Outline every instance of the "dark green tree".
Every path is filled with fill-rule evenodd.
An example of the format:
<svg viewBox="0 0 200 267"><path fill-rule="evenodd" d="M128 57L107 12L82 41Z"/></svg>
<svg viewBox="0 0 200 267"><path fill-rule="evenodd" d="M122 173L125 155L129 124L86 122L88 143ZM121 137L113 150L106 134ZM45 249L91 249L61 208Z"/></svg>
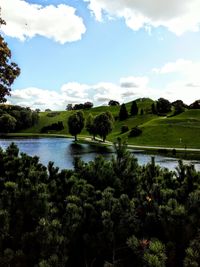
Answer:
<svg viewBox="0 0 200 267"><path fill-rule="evenodd" d="M165 114L171 111L171 104L168 100L163 98L159 98L157 102L157 110L158 114Z"/></svg>
<svg viewBox="0 0 200 267"><path fill-rule="evenodd" d="M68 125L69 133L73 136L74 136L76 142L77 140L77 136L82 130L84 126L84 115L82 111L79 111L69 116L68 121Z"/></svg>
<svg viewBox="0 0 200 267"><path fill-rule="evenodd" d="M105 142L106 138L107 135L112 131L113 127L113 120L114 120L111 114L112 113L108 113L104 112L106 113L102 113L96 116L94 120L94 128L96 133L101 137L103 142Z"/></svg>
<svg viewBox="0 0 200 267"><path fill-rule="evenodd" d="M2 36L1 34L0 37L0 103L6 102L6 96L10 96L11 86L16 78L20 73L20 69L19 68L16 64L11 61L11 50L9 49L7 44ZM1 25L5 24L5 23L0 17L0 27L1 29ZM1 10L0 8L0 12L1 14Z"/></svg>
<svg viewBox="0 0 200 267"><path fill-rule="evenodd" d="M177 115L185 111L186 106L187 107L183 102L182 100L178 100L172 103L172 104L174 108L174 115Z"/></svg>
<svg viewBox="0 0 200 267"><path fill-rule="evenodd" d="M152 114L157 114L156 106L154 102L153 104L152 102L151 109Z"/></svg>
<svg viewBox="0 0 200 267"><path fill-rule="evenodd" d="M133 101L131 105L131 109L130 112L131 116L134 116L138 114L138 110L137 103L136 101Z"/></svg>
<svg viewBox="0 0 200 267"><path fill-rule="evenodd" d="M90 113L87 118L86 121L86 129L91 136L92 134L94 141L95 139L95 135L96 135L94 123L94 118L92 114Z"/></svg>
<svg viewBox="0 0 200 267"><path fill-rule="evenodd" d="M119 116L119 120L122 120L120 121L125 120L128 118L128 113L126 107L127 106L123 103L120 107Z"/></svg>
<svg viewBox="0 0 200 267"><path fill-rule="evenodd" d="M15 129L16 125L16 119L10 115L9 114L5 114L1 116L0 119L0 132L2 133L6 133L11 132Z"/></svg>

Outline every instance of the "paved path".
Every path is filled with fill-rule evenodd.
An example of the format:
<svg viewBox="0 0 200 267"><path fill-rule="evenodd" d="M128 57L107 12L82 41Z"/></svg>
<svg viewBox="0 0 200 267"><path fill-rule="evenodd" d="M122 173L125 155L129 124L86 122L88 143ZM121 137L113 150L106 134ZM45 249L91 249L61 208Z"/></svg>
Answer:
<svg viewBox="0 0 200 267"><path fill-rule="evenodd" d="M129 148L133 148L144 149L162 149L171 150L176 149L178 151L187 151L200 152L200 149L186 148L169 147L162 147L158 146L160 147L154 146L142 146L132 145L128 145Z"/></svg>
<svg viewBox="0 0 200 267"><path fill-rule="evenodd" d="M150 149L157 150L163 149L168 150L172 150L174 149L178 151L187 151L196 152L200 152L200 149L190 148L185 147L187 148L168 147L154 146L144 146L134 145L128 144L127 146L128 148L139 149L145 149L143 150L148 149L146 150ZM109 141L105 141L104 143L100 140L102 139L96 138L96 140L92 140L91 137L87 137L89 138L85 138L83 139L91 143L95 143L100 144L98 143L109 145L113 145L113 143Z"/></svg>

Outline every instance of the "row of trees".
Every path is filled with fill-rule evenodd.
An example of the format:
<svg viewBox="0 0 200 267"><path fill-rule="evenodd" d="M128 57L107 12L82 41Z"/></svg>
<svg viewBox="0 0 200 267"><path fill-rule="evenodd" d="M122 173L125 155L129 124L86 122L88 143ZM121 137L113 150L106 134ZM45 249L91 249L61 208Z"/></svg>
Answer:
<svg viewBox="0 0 200 267"><path fill-rule="evenodd" d="M200 266L200 231L199 227L200 213L200 173L195 170L194 166L187 166L180 162L175 172L156 166L154 160L145 166L139 166L136 160L133 156L120 141L115 147L116 155L109 161L99 156L88 164L75 157L73 170L59 170L50 162L47 168L40 163L38 157L33 157L23 154L19 155L19 149L13 144L4 151L0 149L0 266L41 267L51 267L55 266L64 267L109 267L113 266L118 267L151 267Z"/></svg>
<svg viewBox="0 0 200 267"><path fill-rule="evenodd" d="M197 109L199 106L200 101L196 101L189 106L185 105L182 100L177 100L171 103L167 99L161 98L159 98L159 99L151 104L151 108L149 110L149 107L147 113L155 114L160 115L165 115L173 110L173 115L177 115L185 111L185 109ZM119 120L126 120L129 116L129 112L128 112L125 104L122 104L120 107L119 116ZM139 110L136 101L133 101L131 105L130 114L130 116L134 116L137 115ZM141 109L140 112L141 115L143 115L145 110Z"/></svg>
<svg viewBox="0 0 200 267"><path fill-rule="evenodd" d="M68 104L66 108L66 110L70 111L73 110L74 110L89 109L93 107L93 103L88 101L89 102L86 102L82 104L83 103L72 105L73 104Z"/></svg>
<svg viewBox="0 0 200 267"><path fill-rule="evenodd" d="M123 103L120 107L119 116L119 120L126 120L129 116L127 109L126 110L126 105ZM138 109L137 102L135 101L133 101L131 105L130 114L132 116L134 116L138 114Z"/></svg>
<svg viewBox="0 0 200 267"><path fill-rule="evenodd" d="M33 111L29 108L24 108L19 106L9 105L1 105L0 108L0 133L7 133L15 131L19 131L23 129L28 128L38 123L39 117L38 113L35 111Z"/></svg>
<svg viewBox="0 0 200 267"><path fill-rule="evenodd" d="M93 137L95 140L95 136L98 135L102 138L103 142L105 141L107 135L112 131L113 127L114 119L111 113L109 112L104 112L94 117L90 113L89 115L86 122L86 129ZM73 136L75 137L75 141L77 141L77 135L80 134L85 125L85 120L84 115L82 111L79 111L69 116L68 121L68 125L69 133Z"/></svg>

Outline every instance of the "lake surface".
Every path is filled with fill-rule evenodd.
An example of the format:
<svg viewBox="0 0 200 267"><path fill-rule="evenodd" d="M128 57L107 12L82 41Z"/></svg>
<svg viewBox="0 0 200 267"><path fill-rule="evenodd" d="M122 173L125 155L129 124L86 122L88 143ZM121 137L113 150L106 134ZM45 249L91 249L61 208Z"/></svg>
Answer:
<svg viewBox="0 0 200 267"><path fill-rule="evenodd" d="M103 155L105 159L110 159L113 155L113 147L99 147L94 145L86 144L74 144L73 139L61 138L10 138L8 139L0 139L0 145L4 150L8 147L10 143L14 142L19 148L20 152L26 153L31 156L37 156L40 158L40 162L47 166L49 161L53 161L58 168L62 169L66 169L73 168L73 160L75 156L79 156L83 161L87 162L92 160L98 155ZM155 158L155 162L161 166L169 169L174 170L178 163L178 159L157 155L150 154L145 154L145 152L137 152L132 150L133 153L138 160L139 164L143 165L151 161L151 157L154 156ZM184 160L184 163L189 164L195 164L196 169L200 171L200 161L191 160Z"/></svg>

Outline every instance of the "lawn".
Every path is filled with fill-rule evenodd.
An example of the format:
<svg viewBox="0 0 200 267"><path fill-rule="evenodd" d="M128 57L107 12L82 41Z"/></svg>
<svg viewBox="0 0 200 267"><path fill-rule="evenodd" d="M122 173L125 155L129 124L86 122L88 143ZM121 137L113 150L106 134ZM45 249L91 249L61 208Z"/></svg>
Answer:
<svg viewBox="0 0 200 267"><path fill-rule="evenodd" d="M130 117L124 121L120 121L117 119L120 107L118 106L105 106L97 107L84 111L85 120L90 113L94 116L106 111L110 111L115 119L114 126L112 133L108 135L107 139L114 142L119 137L126 139L129 144L152 146L180 147L195 148L200 148L200 110L188 110L176 116L162 117L156 115L150 114L153 100L146 98L136 100L139 110L138 116ZM69 135L67 123L68 118L74 111L60 111L56 112L39 112L39 121L37 125L21 132L22 133L39 133L42 127L61 121L63 122L64 128L62 131L51 131L50 134L56 134ZM128 126L129 130L136 126L140 127L142 130L142 134L137 137L129 137L129 132L121 134L121 127L124 125ZM89 136L85 128L84 128L80 136ZM127 111L130 112L131 102L126 104ZM142 108L145 114L140 115L141 110Z"/></svg>

